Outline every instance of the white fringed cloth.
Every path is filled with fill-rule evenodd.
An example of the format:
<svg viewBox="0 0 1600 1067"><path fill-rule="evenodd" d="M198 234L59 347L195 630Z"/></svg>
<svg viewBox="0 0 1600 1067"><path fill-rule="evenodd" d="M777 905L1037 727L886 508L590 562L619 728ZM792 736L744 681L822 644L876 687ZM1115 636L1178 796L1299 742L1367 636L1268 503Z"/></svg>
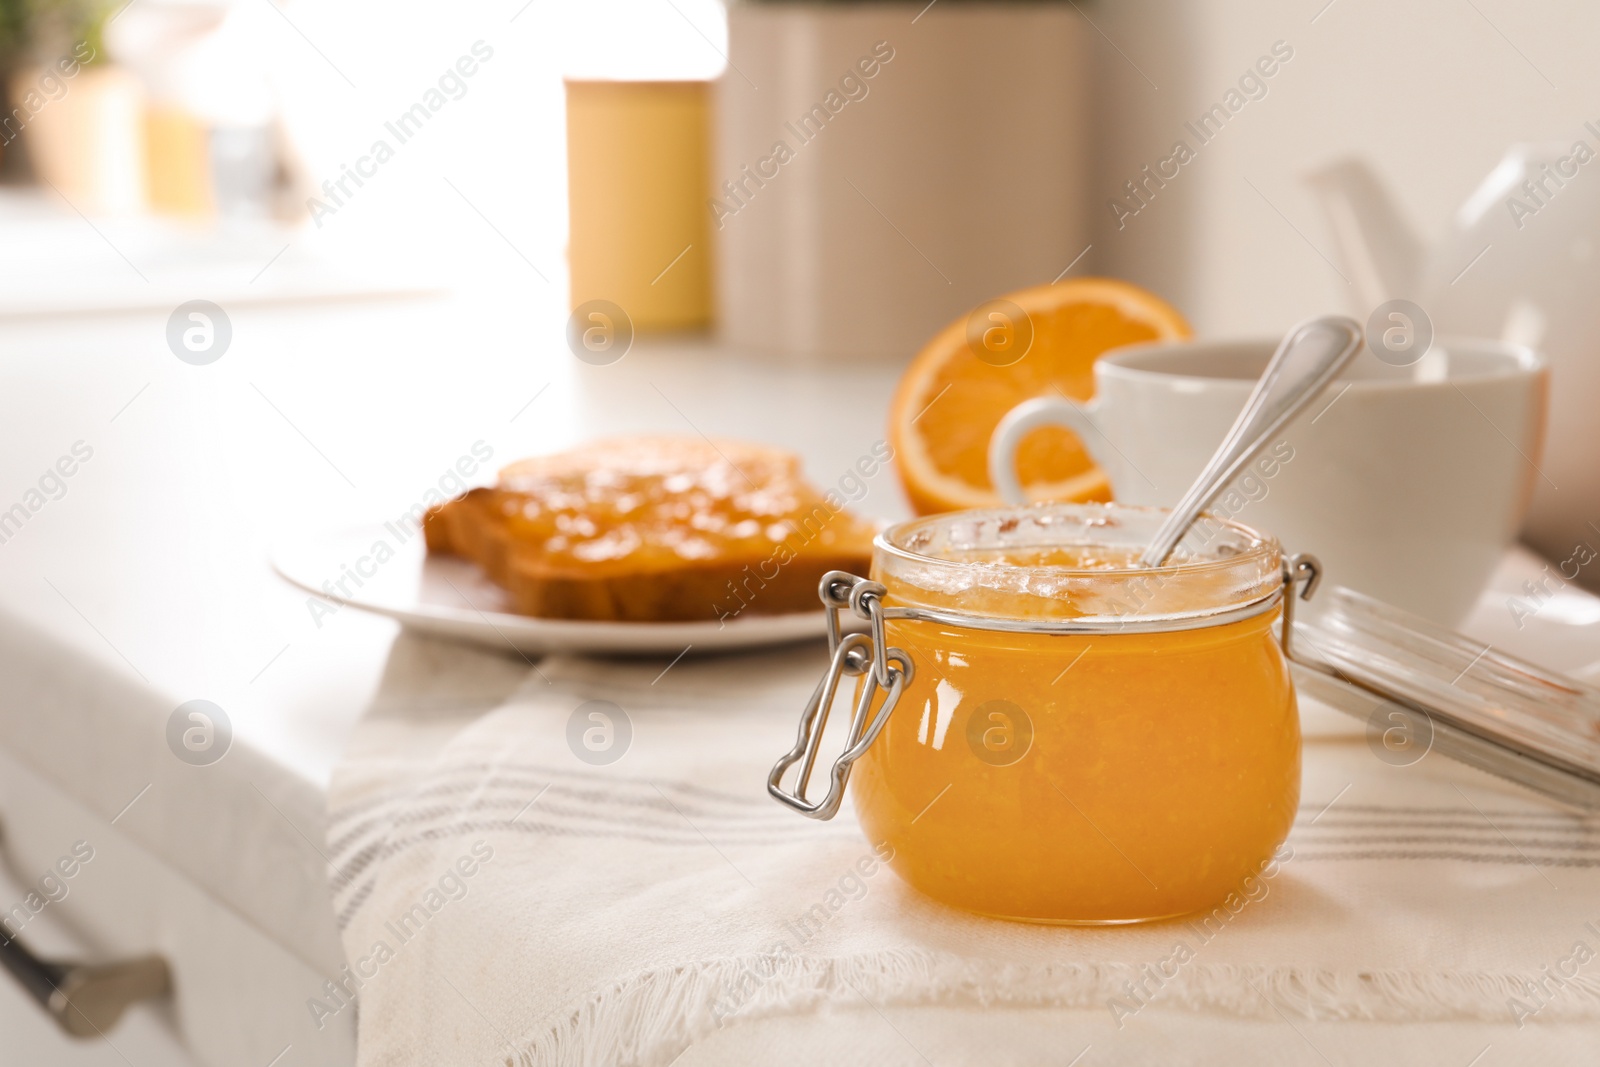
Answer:
<svg viewBox="0 0 1600 1067"><path fill-rule="evenodd" d="M793 740L798 714L826 662L821 645L677 661L525 660L404 634L397 640L380 693L331 784L329 848L336 905L350 966L306 1004L313 1015L359 1011L359 1064L657 1065L714 1063L1045 1063L1236 1062L1385 1061L1414 1036L1417 1056L1463 1065L1484 1047L1482 1063L1593 1061L1600 1033L1600 825L1433 754L1411 767L1388 766L1370 751L1359 722L1309 707L1302 813L1278 864L1209 919L1119 928L1049 928L983 919L946 908L909 889L876 855L847 807L833 822L803 820L764 795L767 770ZM605 727L575 710L592 699L621 706L632 728L625 756L605 766L579 759L584 730Z"/></svg>

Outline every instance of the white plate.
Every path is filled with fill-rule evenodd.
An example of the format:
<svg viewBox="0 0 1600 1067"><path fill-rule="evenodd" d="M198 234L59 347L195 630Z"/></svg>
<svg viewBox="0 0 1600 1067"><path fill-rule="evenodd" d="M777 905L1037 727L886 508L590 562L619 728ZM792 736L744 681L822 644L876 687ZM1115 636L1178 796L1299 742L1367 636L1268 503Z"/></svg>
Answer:
<svg viewBox="0 0 1600 1067"><path fill-rule="evenodd" d="M691 648L695 653L765 646L818 638L826 634L826 615L821 611L779 615L747 615L727 621L649 623L586 621L535 618L507 612L507 597L475 564L459 559L427 555L420 531L404 539L404 531L389 524L371 525L311 534L278 545L271 554L274 568L286 580L333 603L388 616L413 629L528 654L562 651L677 655Z"/></svg>

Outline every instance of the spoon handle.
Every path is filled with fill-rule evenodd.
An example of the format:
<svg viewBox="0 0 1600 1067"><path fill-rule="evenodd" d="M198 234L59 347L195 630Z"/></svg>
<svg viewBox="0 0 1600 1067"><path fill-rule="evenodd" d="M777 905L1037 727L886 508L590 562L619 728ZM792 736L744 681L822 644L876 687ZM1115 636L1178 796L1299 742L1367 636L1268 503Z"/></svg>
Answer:
<svg viewBox="0 0 1600 1067"><path fill-rule="evenodd" d="M1303 409L1341 371L1361 346L1362 336L1358 323L1343 316L1326 316L1305 321L1292 329L1276 350L1235 423L1194 484L1175 507L1140 560L1141 567L1160 567L1201 513L1286 424Z"/></svg>

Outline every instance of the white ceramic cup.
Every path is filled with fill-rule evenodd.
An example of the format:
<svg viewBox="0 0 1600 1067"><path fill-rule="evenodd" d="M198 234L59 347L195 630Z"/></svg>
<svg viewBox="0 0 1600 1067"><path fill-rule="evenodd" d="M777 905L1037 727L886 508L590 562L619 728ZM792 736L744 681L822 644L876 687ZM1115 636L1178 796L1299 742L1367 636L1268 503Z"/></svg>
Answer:
<svg viewBox="0 0 1600 1067"><path fill-rule="evenodd" d="M1440 340L1417 367L1390 367L1365 350L1212 504L1211 511L1277 536L1287 551L1317 555L1329 579L1451 627L1469 612L1520 525L1536 478L1545 424L1547 373L1543 358L1526 348L1494 340ZM989 472L1001 496L1013 504L1027 500L1015 474L1015 449L1028 434L1048 424L1073 429L1108 476L1117 502L1171 507L1189 487L1232 425L1277 343L1264 341L1150 343L1116 350L1095 363L1096 396L1084 404L1046 397L1020 404L998 425L991 443Z"/></svg>

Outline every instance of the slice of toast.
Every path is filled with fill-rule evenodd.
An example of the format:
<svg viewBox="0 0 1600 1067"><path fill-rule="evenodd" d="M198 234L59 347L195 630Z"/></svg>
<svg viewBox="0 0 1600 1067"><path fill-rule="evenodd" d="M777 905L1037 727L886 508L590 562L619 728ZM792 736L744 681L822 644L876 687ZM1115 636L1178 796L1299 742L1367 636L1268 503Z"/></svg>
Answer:
<svg viewBox="0 0 1600 1067"><path fill-rule="evenodd" d="M475 489L429 511L423 523L429 551L471 559L509 593L513 611L548 618L626 621L724 621L744 613L773 614L820 610L816 588L823 573L837 568L865 575L871 558L872 526L844 511L838 494L822 494L802 479L798 457L774 448L740 442L661 437L607 439L569 452L518 461L501 470L496 486Z"/></svg>

